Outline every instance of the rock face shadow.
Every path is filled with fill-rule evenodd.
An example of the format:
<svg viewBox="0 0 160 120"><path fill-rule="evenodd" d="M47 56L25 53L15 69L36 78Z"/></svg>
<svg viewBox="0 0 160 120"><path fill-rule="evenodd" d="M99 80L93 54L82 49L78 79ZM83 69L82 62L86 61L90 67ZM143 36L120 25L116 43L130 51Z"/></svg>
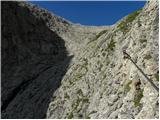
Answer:
<svg viewBox="0 0 160 120"><path fill-rule="evenodd" d="M47 27L45 21L33 15L31 11L26 7L21 5L17 2L1 2L2 12L2 28L1 51L1 94L2 92L1 98L2 106L1 104L2 118L22 118L45 118L49 104L51 98L53 94L60 85L62 79L66 72L71 60L73 56L68 56L68 54L65 45L65 41Z"/></svg>

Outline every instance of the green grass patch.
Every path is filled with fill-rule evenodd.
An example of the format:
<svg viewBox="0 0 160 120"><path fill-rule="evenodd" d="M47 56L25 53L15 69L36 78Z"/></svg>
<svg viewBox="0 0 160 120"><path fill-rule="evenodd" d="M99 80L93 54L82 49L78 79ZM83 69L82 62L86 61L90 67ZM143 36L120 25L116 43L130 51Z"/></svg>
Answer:
<svg viewBox="0 0 160 120"><path fill-rule="evenodd" d="M97 62L97 65L101 64L100 63L99 59Z"/></svg>
<svg viewBox="0 0 160 120"><path fill-rule="evenodd" d="M81 89L80 88L77 92L77 94L81 95L82 97L83 95L83 93Z"/></svg>
<svg viewBox="0 0 160 120"><path fill-rule="evenodd" d="M83 118L83 114L78 114L78 116L79 118Z"/></svg>
<svg viewBox="0 0 160 120"><path fill-rule="evenodd" d="M74 81L69 80L69 84L72 85L74 85Z"/></svg>
<svg viewBox="0 0 160 120"><path fill-rule="evenodd" d="M73 105L72 103L72 109L73 107L72 112L76 110L82 100L78 98L74 103Z"/></svg>
<svg viewBox="0 0 160 120"><path fill-rule="evenodd" d="M143 58L148 60L152 58L153 57L149 54L145 56L145 57Z"/></svg>
<svg viewBox="0 0 160 120"><path fill-rule="evenodd" d="M65 92L64 97L65 99L69 99L70 98L68 94L66 93Z"/></svg>
<svg viewBox="0 0 160 120"><path fill-rule="evenodd" d="M125 92L129 92L131 88L130 85L132 82L130 79L125 86L124 88Z"/></svg>
<svg viewBox="0 0 160 120"><path fill-rule="evenodd" d="M85 119L91 119L88 115Z"/></svg>
<svg viewBox="0 0 160 120"><path fill-rule="evenodd" d="M83 104L84 103L88 103L89 101L89 99L85 97L83 98L82 99Z"/></svg>
<svg viewBox="0 0 160 120"><path fill-rule="evenodd" d="M79 114L79 112L82 108L83 107L81 106L81 108L78 110L77 111L78 105L80 108L79 104L80 105L80 103L83 103L81 105L85 104L86 103L90 102L88 101L90 100L86 97L85 97L82 95L82 98L78 98L72 105L72 109L70 113L69 113L67 118L69 119L73 118L73 113L74 111L77 115L78 114L79 117L84 117L83 116L82 114ZM79 94L83 94L81 92L83 91L80 90L76 92L80 93ZM81 116L79 116L79 115L80 115Z"/></svg>
<svg viewBox="0 0 160 120"><path fill-rule="evenodd" d="M139 11L136 11L127 16L127 18L120 23L117 27L118 27L118 30L120 30L124 33L127 33L129 30L129 23L131 23L134 19L135 21L135 19L139 14L141 10L137 10Z"/></svg>
<svg viewBox="0 0 160 120"><path fill-rule="evenodd" d="M115 43L116 43L113 39L113 37L108 45L107 50L112 51L113 51L115 47Z"/></svg>
<svg viewBox="0 0 160 120"><path fill-rule="evenodd" d="M109 30L104 30L102 31L97 35L95 39L97 39Z"/></svg>
<svg viewBox="0 0 160 120"><path fill-rule="evenodd" d="M75 77L76 81L77 80L81 79L83 75L81 74L76 74Z"/></svg>
<svg viewBox="0 0 160 120"><path fill-rule="evenodd" d="M159 74L157 73L153 75L155 76L153 77L155 77L158 82L159 80Z"/></svg>
<svg viewBox="0 0 160 120"><path fill-rule="evenodd" d="M147 40L145 39L140 39L140 41L139 39L140 43L147 43Z"/></svg>
<svg viewBox="0 0 160 120"><path fill-rule="evenodd" d="M66 118L71 119L73 118L73 113L71 113L73 112L69 113L68 117Z"/></svg>
<svg viewBox="0 0 160 120"><path fill-rule="evenodd" d="M83 61L86 61L84 62L88 63L88 59L84 58L83 57Z"/></svg>
<svg viewBox="0 0 160 120"><path fill-rule="evenodd" d="M133 103L134 101L134 105L135 107L140 106L140 100L142 99L143 95L143 89L141 89L137 91L135 95L134 99Z"/></svg>
<svg viewBox="0 0 160 120"><path fill-rule="evenodd" d="M86 58L84 61L85 63L81 66L86 69L87 72L88 70L88 60Z"/></svg>

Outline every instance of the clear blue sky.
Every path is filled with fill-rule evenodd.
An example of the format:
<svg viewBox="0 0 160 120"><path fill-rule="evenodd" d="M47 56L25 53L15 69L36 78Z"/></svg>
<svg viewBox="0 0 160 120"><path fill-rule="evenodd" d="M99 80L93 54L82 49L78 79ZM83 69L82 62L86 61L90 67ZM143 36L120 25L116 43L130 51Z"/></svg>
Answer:
<svg viewBox="0 0 160 120"><path fill-rule="evenodd" d="M111 25L115 23L123 17L143 7L146 2L144 1L69 1L71 2L65 1L29 1L32 3L42 7L51 11L55 14L64 18L74 23L79 23L83 25L98 25L96 26L105 25Z"/></svg>

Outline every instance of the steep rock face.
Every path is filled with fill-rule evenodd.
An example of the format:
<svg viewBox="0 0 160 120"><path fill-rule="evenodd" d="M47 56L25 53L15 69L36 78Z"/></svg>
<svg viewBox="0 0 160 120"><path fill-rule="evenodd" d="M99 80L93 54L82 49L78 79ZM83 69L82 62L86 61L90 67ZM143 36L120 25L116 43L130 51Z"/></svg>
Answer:
<svg viewBox="0 0 160 120"><path fill-rule="evenodd" d="M119 21L115 25L98 27L94 26L85 26L74 24L68 21L34 5L24 2L2 2L2 88L2 118L158 118L158 106L159 104L157 91L149 84L144 77L128 59L123 59L122 49L125 49L136 63L153 81L158 87L158 77L159 73L158 68L158 14L158 1L152 1L147 3L143 9L135 12Z"/></svg>
<svg viewBox="0 0 160 120"><path fill-rule="evenodd" d="M123 59L123 55L122 50L125 49L140 68L153 80L154 84L158 85L158 77L159 73L158 68L158 1L152 1L147 3L143 9L135 12L127 16L116 24L106 31L102 31L96 38L96 40L89 42L87 46L82 50L74 65L68 70L64 78L63 78L61 87L57 90L53 96L53 100L50 104L47 114L47 118L158 118L158 107L159 103L158 98L158 94L157 92L131 62L131 61L127 59Z"/></svg>
<svg viewBox="0 0 160 120"><path fill-rule="evenodd" d="M62 79L67 69L72 62L71 61L77 50L82 46L78 45L84 43L79 41L85 36L89 37L90 36L92 37L96 31L84 26L74 25L70 22L49 12L34 5L24 2L4 2L3 0L2 5L2 65L2 118L45 118L46 116L48 106L51 97L54 92L59 86ZM70 52L69 45L71 45L75 48ZM77 43L77 47L73 45L75 43ZM70 40L71 36L76 36L74 37ZM77 40L72 42L73 38ZM81 34L82 37L77 36ZM67 32L69 30L72 32Z"/></svg>
<svg viewBox="0 0 160 120"><path fill-rule="evenodd" d="M2 2L2 48L1 46L2 54L2 108L2 118L45 118L46 113L51 96L56 89L60 84L62 78L65 73L68 66L72 57L73 56L68 56L68 53L66 49L64 40L51 30L45 25L45 21L39 18L34 16L30 10L26 7L16 2Z"/></svg>

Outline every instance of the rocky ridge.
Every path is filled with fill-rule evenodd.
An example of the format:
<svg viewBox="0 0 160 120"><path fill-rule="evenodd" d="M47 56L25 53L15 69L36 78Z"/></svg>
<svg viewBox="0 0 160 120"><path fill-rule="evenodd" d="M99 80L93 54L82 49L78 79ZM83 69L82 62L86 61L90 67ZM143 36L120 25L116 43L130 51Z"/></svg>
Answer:
<svg viewBox="0 0 160 120"><path fill-rule="evenodd" d="M2 88L2 118L122 118L146 118L150 119L159 117L159 108L158 93L154 89L145 79L142 75L128 59L123 59L123 55L122 51L124 47L136 63L153 81L158 86L159 81L158 60L158 51L159 47L158 42L158 24L159 20L158 7L158 1L148 1L143 8L125 17L112 26L104 26L100 27L92 26L84 26L72 23L68 21L34 5L24 2L2 2Z"/></svg>

